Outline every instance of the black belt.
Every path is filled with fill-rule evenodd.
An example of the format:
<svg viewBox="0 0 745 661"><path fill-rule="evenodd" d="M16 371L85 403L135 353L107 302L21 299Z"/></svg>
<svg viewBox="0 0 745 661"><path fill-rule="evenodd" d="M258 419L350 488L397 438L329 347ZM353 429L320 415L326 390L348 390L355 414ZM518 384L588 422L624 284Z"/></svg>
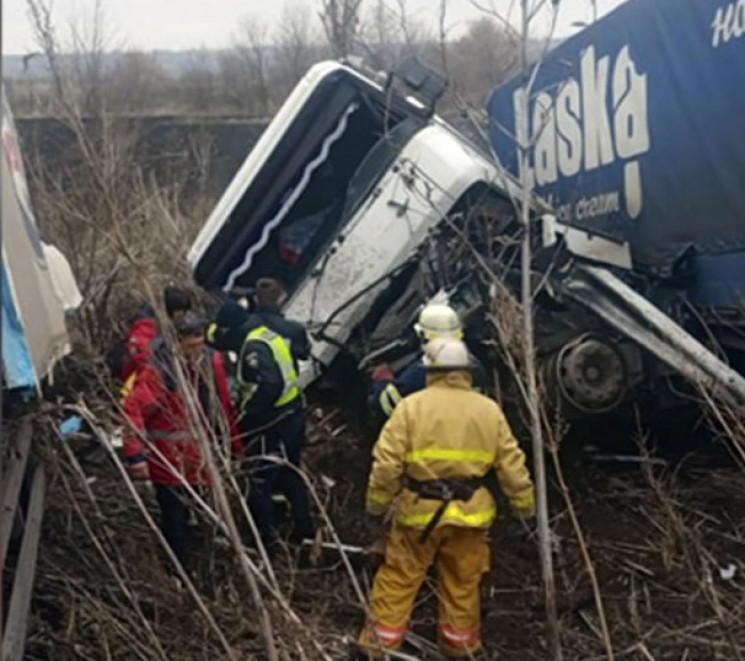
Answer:
<svg viewBox="0 0 745 661"><path fill-rule="evenodd" d="M479 488L487 486L487 476L482 476L467 478L447 478L432 480L417 480L409 476L404 477L404 487L417 494L417 499L440 500L441 504L438 508L420 536L418 541L423 544L442 518L448 505L454 500L468 502Z"/></svg>

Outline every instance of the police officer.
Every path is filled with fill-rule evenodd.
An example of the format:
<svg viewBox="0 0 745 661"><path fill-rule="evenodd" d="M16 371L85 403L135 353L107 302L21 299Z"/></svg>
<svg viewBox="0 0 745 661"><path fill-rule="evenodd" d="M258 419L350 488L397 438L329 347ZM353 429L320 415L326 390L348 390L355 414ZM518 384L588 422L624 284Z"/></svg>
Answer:
<svg viewBox="0 0 745 661"><path fill-rule="evenodd" d="M219 309L215 323L208 329L207 340L215 347L238 355L237 373L239 427L244 439L245 451L251 475L248 503L264 543L272 547L277 539L277 519L271 493L279 490L290 503L294 526L290 541L298 542L315 534L309 503L309 495L304 481L297 471L305 441L306 414L300 389L297 384L297 367L288 340L264 323L259 315L250 314L236 302L227 301Z"/></svg>
<svg viewBox="0 0 745 661"><path fill-rule="evenodd" d="M259 278L256 283L253 299L254 305L252 315L256 318L253 322L257 325L265 325L271 330L285 338L289 345L297 369L297 361L310 359L310 343L305 327L299 322L285 318L281 310L283 304L287 297L287 293L282 285L278 280L271 278Z"/></svg>

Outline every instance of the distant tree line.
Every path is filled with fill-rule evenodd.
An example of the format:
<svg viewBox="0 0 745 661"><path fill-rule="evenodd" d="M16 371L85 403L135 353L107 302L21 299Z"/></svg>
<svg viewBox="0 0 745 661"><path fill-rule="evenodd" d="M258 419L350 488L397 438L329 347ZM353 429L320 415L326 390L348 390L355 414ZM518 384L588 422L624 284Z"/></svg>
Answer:
<svg viewBox="0 0 745 661"><path fill-rule="evenodd" d="M54 51L55 62L45 62L49 76L18 75L4 81L16 114L22 116L56 116L61 96L74 103L78 114L96 117L103 112L114 115L192 114L269 118L312 64L329 58L362 57L368 66L386 71L399 59L414 54L448 74L451 89L439 108L454 109L464 103L481 108L489 90L515 70L519 49L513 36L489 16L471 22L459 36L451 38L443 27L438 34L421 26L407 17L405 0L318 0L317 16L307 7L287 6L277 26L265 25L259 16L248 16L237 26L230 48L218 51L193 51L181 55L180 67L165 66L161 54L133 50L107 53L112 46L104 28L102 2L97 2L90 26L73 33L73 43L51 52L42 42L54 34L54 24L44 3L27 0L42 50L38 57L45 59Z"/></svg>

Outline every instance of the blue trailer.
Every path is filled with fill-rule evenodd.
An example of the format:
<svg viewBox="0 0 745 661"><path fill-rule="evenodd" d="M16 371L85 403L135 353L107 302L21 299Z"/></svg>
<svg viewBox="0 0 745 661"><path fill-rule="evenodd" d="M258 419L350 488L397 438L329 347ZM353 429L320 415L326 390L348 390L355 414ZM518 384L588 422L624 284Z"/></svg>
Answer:
<svg viewBox="0 0 745 661"><path fill-rule="evenodd" d="M538 194L551 205L560 221L630 242L634 271L654 278L684 280L688 298L715 323L719 316L742 323L745 297L745 10L745 0L630 0L557 47L542 61L529 94L527 122L522 115L526 81L522 74L494 90L488 102L491 142L504 167L520 176L518 144L527 145L527 175Z"/></svg>

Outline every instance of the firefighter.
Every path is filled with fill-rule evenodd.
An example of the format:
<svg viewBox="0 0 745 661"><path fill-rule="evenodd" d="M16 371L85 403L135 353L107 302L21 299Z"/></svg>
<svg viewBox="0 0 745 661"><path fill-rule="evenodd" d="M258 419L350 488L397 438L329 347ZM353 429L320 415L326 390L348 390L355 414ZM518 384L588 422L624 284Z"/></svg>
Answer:
<svg viewBox="0 0 745 661"><path fill-rule="evenodd" d="M498 404L472 390L469 355L463 342L452 338L438 338L426 344L424 362L427 373L427 388L400 401L384 428L373 450L373 465L366 498L366 511L375 519L389 513L393 521L385 545L384 561L375 577L371 595L370 618L360 636L361 647L380 653L401 646L416 596L430 565L436 564L439 602L438 641L442 653L452 658L468 657L480 649L480 580L489 567L488 529L497 512L489 481L496 479L518 517L534 516L534 490L522 453Z"/></svg>
<svg viewBox="0 0 745 661"><path fill-rule="evenodd" d="M162 337L153 342L147 362L138 369L132 389L123 401L123 409L129 424L124 443L124 455L132 479L151 480L161 512L161 531L182 565L188 564L190 543L190 498L188 485L196 489L206 487L210 481L198 440L199 436L217 441L226 430L231 434L234 452L240 442L232 409L223 363L219 353L205 348L204 339L205 322L188 315L176 320L175 327L179 342L177 356L173 356ZM198 402L200 421L189 415L189 401ZM180 376L175 369L175 360L180 361L182 368Z"/></svg>
<svg viewBox="0 0 745 661"><path fill-rule="evenodd" d="M398 375L394 375L387 365L378 366L371 375L374 382L371 407L385 419L389 418L398 403L405 397L426 387L426 370L420 357L401 371ZM428 342L437 338L450 338L463 339L463 331L461 322L457 314L450 306L443 304L430 304L423 308L414 329L423 346ZM483 388L485 380L482 367L473 358L474 378L477 388Z"/></svg>
<svg viewBox="0 0 745 661"><path fill-rule="evenodd" d="M246 462L250 469L250 485L248 503L263 542L270 548L277 546L277 514L272 494L280 491L289 501L294 525L290 541L296 543L314 536L315 529L310 512L308 489L298 471L305 440L306 413L301 392L297 384L298 375L290 344L282 335L269 328L259 316L248 313L233 301L227 301L219 309L215 323L208 329L208 341L218 349L235 353L239 356L236 377L239 396L239 428L243 438Z"/></svg>

